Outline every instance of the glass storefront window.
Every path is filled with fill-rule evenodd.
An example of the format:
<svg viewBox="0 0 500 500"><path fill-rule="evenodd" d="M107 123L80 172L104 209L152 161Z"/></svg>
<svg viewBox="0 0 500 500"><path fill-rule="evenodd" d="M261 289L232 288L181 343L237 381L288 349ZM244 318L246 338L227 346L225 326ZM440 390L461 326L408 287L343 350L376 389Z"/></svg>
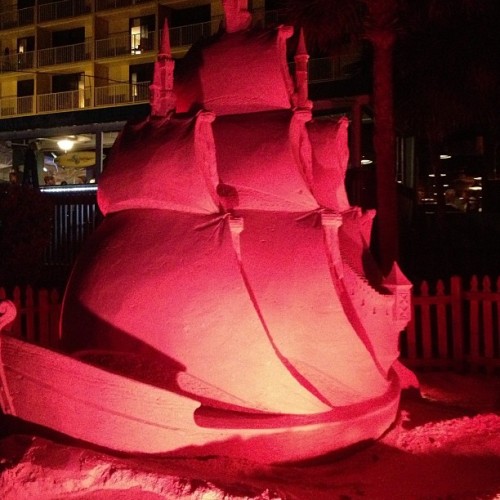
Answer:
<svg viewBox="0 0 500 500"><path fill-rule="evenodd" d="M74 135L48 137L38 137L17 142L5 141L1 144L0 153L0 182L13 182L17 184L23 184L25 165L28 150L33 151L36 159L36 166L38 185L43 189L50 189L56 186L69 188L79 186L96 186L99 174L102 170L105 159L115 141L119 131L104 132L98 132L99 136L94 133L85 133Z"/></svg>

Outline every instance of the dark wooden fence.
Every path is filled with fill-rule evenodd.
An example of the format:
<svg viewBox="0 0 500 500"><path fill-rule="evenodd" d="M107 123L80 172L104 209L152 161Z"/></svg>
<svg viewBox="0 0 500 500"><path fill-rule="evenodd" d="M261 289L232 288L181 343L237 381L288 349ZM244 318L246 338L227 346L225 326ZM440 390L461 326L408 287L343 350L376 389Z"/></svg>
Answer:
<svg viewBox="0 0 500 500"><path fill-rule="evenodd" d="M55 266L70 267L73 263L85 240L96 228L102 217L97 205L95 190L80 194L68 193L52 193L48 190L43 193L54 201L54 209L50 242L45 251L44 262L45 266Z"/></svg>
<svg viewBox="0 0 500 500"><path fill-rule="evenodd" d="M27 341L47 347L58 349L59 345L59 321L61 310L61 297L58 291L42 289L35 291L31 286L26 287L15 287L9 294L4 288L0 288L0 299L7 298L13 302L16 307L17 315L14 321L7 329L14 335Z"/></svg>

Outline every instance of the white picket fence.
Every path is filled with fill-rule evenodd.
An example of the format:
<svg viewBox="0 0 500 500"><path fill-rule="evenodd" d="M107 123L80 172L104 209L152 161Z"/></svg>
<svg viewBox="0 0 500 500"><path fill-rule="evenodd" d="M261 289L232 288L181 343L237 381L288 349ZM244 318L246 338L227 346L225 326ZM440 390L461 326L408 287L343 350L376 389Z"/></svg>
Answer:
<svg viewBox="0 0 500 500"><path fill-rule="evenodd" d="M491 278L485 276L480 280L476 277L472 278L468 287L464 288L461 278L453 276L447 285L439 280L433 288L425 281L418 289L413 291L413 319L401 335L400 346L402 361L412 369L451 369L461 371L471 370L500 371L500 277L493 288ZM34 290L30 287L17 287L8 295L4 289L0 287L0 299L8 298L15 303L18 313L16 319L10 328L13 334L28 341L57 349L59 345L58 328L61 309L61 295L55 290Z"/></svg>
<svg viewBox="0 0 500 500"><path fill-rule="evenodd" d="M474 370L483 369L490 372L500 369L500 277L493 288L491 277L485 276L480 280L474 275L466 289L460 277L452 277L447 288L442 280L438 281L432 290L427 282L422 282L421 286L413 294L413 319L401 336L401 347L402 357L408 365L414 368L451 368L457 370Z"/></svg>

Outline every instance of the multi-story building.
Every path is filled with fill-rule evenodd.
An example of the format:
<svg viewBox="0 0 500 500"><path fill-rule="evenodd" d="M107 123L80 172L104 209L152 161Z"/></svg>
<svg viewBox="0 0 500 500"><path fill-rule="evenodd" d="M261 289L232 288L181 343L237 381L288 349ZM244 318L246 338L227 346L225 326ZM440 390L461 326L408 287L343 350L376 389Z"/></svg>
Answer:
<svg viewBox="0 0 500 500"><path fill-rule="evenodd" d="M125 121L148 112L149 88L163 28L167 19L174 57L182 57L193 43L201 37L210 35L218 31L222 18L222 7L219 0L64 0L53 2L42 0L1 0L0 9L0 141L8 141L8 146L13 145L13 169L22 168L22 154L29 141L36 141L39 154L46 153L41 175L40 182L73 183L94 179L102 167L105 149L110 146ZM323 81L346 78L360 55L348 53L345 57L313 60L309 63L312 80ZM268 25L279 21L279 13L270 1L256 0L251 1L255 24ZM73 142L71 156L64 156L66 146L58 146L57 141L66 138ZM3 162L4 168L0 170L0 180L8 180L9 166ZM61 165L66 168L80 167L77 175L58 170ZM81 167L90 164L92 169L84 173ZM78 155L78 151L86 151L85 155Z"/></svg>
<svg viewBox="0 0 500 500"><path fill-rule="evenodd" d="M164 20L168 19L171 29L172 45L177 55L182 55L193 41L203 35L208 35L217 30L220 17L216 2L163 2L156 0L66 0L54 2L23 0L14 5L4 5L0 17L0 76L1 80L0 117L7 117L107 107L147 101L152 69Z"/></svg>
<svg viewBox="0 0 500 500"><path fill-rule="evenodd" d="M56 141L65 138L73 141L73 165L64 164L64 157L51 168L51 158L45 158L42 172L50 174L61 165L78 167L78 150L84 150L88 153L81 158L80 164L96 163L99 170L102 165L102 150L112 143L124 120L146 112L153 67L164 22L168 20L173 47L177 56L182 56L193 42L201 36L211 34L217 29L220 18L218 3L207 0L188 2L148 0L65 0L54 2L39 0L21 0L13 4L7 0L1 2L0 23L0 136L13 149L12 168L17 170L28 141L36 141L39 153L50 153L58 159L60 149ZM94 172L64 177L62 174L54 179L56 183L65 182L69 184L95 177ZM0 173L6 178L5 166ZM96 154L93 161L89 151ZM40 172L40 182L44 182Z"/></svg>

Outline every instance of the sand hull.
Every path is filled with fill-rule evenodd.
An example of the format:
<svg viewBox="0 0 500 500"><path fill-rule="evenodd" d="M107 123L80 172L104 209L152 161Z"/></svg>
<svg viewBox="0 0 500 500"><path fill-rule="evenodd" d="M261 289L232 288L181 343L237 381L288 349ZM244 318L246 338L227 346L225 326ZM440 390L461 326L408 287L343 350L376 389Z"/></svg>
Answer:
<svg viewBox="0 0 500 500"><path fill-rule="evenodd" d="M393 373L388 391L380 397L358 404L315 415L236 414L222 410L204 408L198 401L103 369L3 334L0 348L1 362L2 408L5 413L108 449L129 453L162 454L181 456L223 455L249 459L257 462L270 463L303 460L343 448L363 440L377 439L395 420L398 409L400 389L398 377Z"/></svg>

